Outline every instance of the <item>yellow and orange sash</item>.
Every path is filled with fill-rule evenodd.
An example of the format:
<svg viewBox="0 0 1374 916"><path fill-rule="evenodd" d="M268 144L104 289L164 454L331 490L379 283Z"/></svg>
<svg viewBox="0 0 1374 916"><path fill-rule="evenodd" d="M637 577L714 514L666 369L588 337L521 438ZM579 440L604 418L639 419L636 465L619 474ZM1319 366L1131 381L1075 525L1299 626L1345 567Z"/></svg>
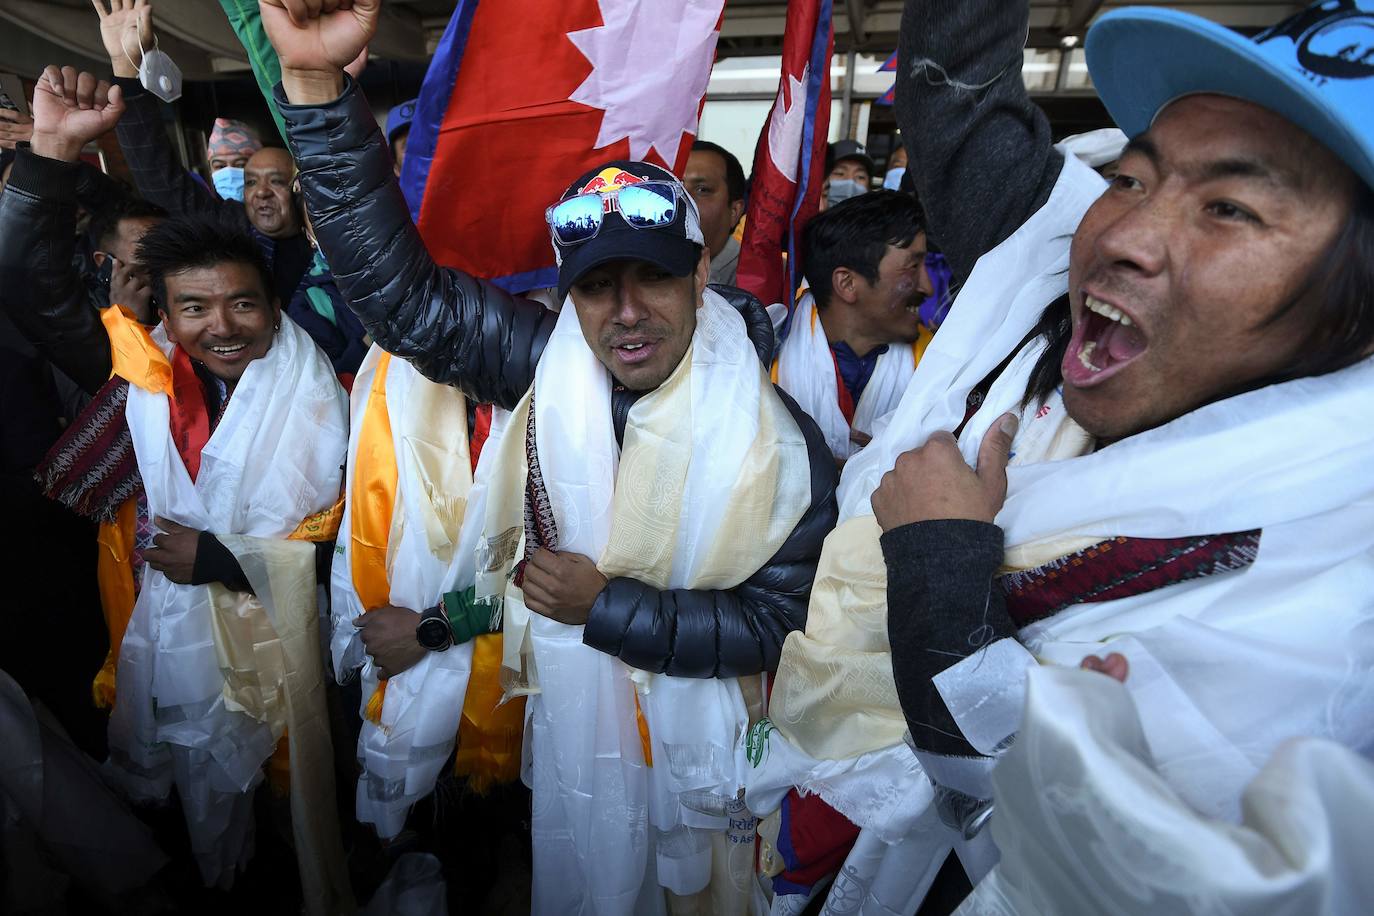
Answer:
<svg viewBox="0 0 1374 916"><path fill-rule="evenodd" d="M102 607L109 634L109 652L92 685L94 703L101 708L113 708L116 672L121 644L135 605L136 593L132 562L137 520L136 499L129 499L120 508L114 521L100 523L98 534L97 579ZM114 305L100 313L111 344L112 374L151 392L163 392L174 398L172 364L151 337L147 329L125 307Z"/></svg>
<svg viewBox="0 0 1374 916"><path fill-rule="evenodd" d="M365 613L390 604L389 547L399 482L399 472L386 393L386 382L392 354L382 353L377 363L358 436L350 511L351 580ZM468 776L471 787L477 792L518 779L524 716L524 700L499 705L502 694L499 677L503 647L501 633L478 636L473 643L472 669L464 702L454 768L455 774ZM366 703L365 714L369 721L380 724L385 695L384 679Z"/></svg>
<svg viewBox="0 0 1374 916"><path fill-rule="evenodd" d="M358 437L354 482L350 505L351 577L355 590L364 609L368 612L390 604L387 550L399 478L386 399L386 380L392 354L382 353L377 365ZM365 714L369 721L380 723L386 683L382 679L367 704Z"/></svg>

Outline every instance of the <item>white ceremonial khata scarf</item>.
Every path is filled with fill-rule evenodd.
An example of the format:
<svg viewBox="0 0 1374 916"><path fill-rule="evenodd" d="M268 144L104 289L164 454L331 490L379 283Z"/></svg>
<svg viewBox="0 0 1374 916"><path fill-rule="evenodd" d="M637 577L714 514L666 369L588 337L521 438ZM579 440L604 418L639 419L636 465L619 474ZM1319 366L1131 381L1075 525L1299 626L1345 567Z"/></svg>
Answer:
<svg viewBox="0 0 1374 916"><path fill-rule="evenodd" d="M207 885L227 886L252 852L252 789L260 782L264 765L293 715L324 717L312 544L284 541L304 519L336 505L347 441L347 403L328 362L307 335L286 316L267 354L248 365L203 451L198 476L193 484L169 432L169 396L130 385L126 414L151 515L214 533L238 556L261 600L213 586L178 585L149 566L123 641L109 734L112 773L136 800L165 800L175 783L187 821L192 847ZM344 905L334 861L336 849L299 849L307 906L313 913ZM294 720L291 727L293 770L308 769L317 755L330 767L327 726L321 751L318 733L303 724L299 748ZM298 672L314 658L314 683L302 683ZM173 349L160 326L152 336L167 354Z"/></svg>
<svg viewBox="0 0 1374 916"><path fill-rule="evenodd" d="M534 912L602 913L661 912L666 888L677 894L697 893L712 879L711 837L728 828L727 807L743 785L743 739L756 680L677 678L642 672L582 643L582 629L529 613L506 571L523 552L526 434L532 398L536 415L536 451L557 526L560 549L596 558L606 577L630 577L659 589L731 589L756 572L780 547L810 505L810 467L804 436L771 385L738 313L715 292L706 290L690 351L664 385L638 399L629 413L622 449L617 449L611 415L611 377L585 342L574 308L565 306L536 370L535 385L515 412L503 441L488 506L478 598L504 595L505 652L514 692L530 692L527 727L533 796ZM652 766L643 755L637 707L647 725Z"/></svg>
<svg viewBox="0 0 1374 916"><path fill-rule="evenodd" d="M1069 243L1083 214L1106 186L1099 176L1072 158L1065 165L1046 204L1004 242L979 260L940 330L926 350L896 411L884 419L871 444L846 464L839 488L839 526L827 539L814 584L805 633L793 633L785 643L769 714L777 729L769 733L758 766L748 775L747 802L757 815L776 811L789 787L816 794L862 829L859 840L830 890L826 912L903 913L914 912L948 851L961 842L933 816L933 784L905 741L906 725L893 683L886 619L886 575L869 498L900 454L923 443L934 431L955 429L964 417L968 393L1023 341L1045 308L1066 291ZM984 860L962 847L961 857L977 879ZM985 429L1001 412L982 412L980 428Z"/></svg>
<svg viewBox="0 0 1374 916"><path fill-rule="evenodd" d="M1056 916L1069 913L1160 914L1353 914L1367 911L1374 896L1374 872L1369 868L1368 831L1374 812L1374 764L1337 743L1302 737L1282 743L1242 792L1239 823L1206 817L1180 798L1156 767L1136 705L1127 688L1089 672L1046 666L1028 671L1027 702L1018 740L994 771L996 814L990 824L1002 856L999 863L957 911L962 916Z"/></svg>
<svg viewBox="0 0 1374 916"><path fill-rule="evenodd" d="M1368 754L1374 735L1374 483L1366 470L1374 456L1374 429L1365 419L1374 391L1374 363L1369 360L1340 372L1275 385L1205 406L1165 425L1087 454L1051 461L1017 461L1027 438L1058 439L1064 427L1032 406L1022 413L1006 502L996 521L1005 531L1008 561L1024 569L1110 537L1171 538L1263 529L1256 563L1245 571L1205 577L1122 599L1077 605L992 645L936 677L936 685L970 743L987 754L1019 726L1026 669L1038 662L1076 666L1085 655L1121 651L1131 663L1126 687L1136 700L1152 755L1172 790L1207 816L1238 820L1241 790L1284 740L1299 735L1326 738ZM1024 337L1045 304L1064 291L1068 236L1102 184L1070 157L1046 207L978 264L949 322L942 328L887 429L847 467L840 487L841 523L823 555L806 636L788 639L773 700L779 728L815 758L847 759L892 752L905 729L887 661L885 576L868 498L898 454L959 423L967 391ZM1021 351L961 434L959 447L972 465L983 435L1002 413L1018 407L1041 341ZM842 585L822 587L822 578L839 563L864 571ZM833 598L845 587L862 596L837 617ZM1037 269L1035 252L1058 249L1058 268ZM862 732L849 727L846 712L866 705ZM986 783L986 771L961 777ZM868 897L872 913L888 904Z"/></svg>
<svg viewBox="0 0 1374 916"><path fill-rule="evenodd" d="M776 381L820 427L835 459L848 460L862 447L851 439L852 430L872 436L877 420L896 408L917 367L916 345L893 342L878 358L872 375L856 405L852 427L839 407L839 391L835 360L811 292L807 291L798 302L790 333L779 348L776 364Z"/></svg>
<svg viewBox="0 0 1374 916"><path fill-rule="evenodd" d="M332 573L333 615L332 652L336 676L342 683L362 667L362 703L365 708L380 681L352 621L365 612L354 585L351 528L359 439L379 363L385 366L385 396L397 472L397 486L387 547L386 570L391 605L421 611L439 604L444 593L473 582L475 537L466 551L459 550L459 537L472 485L465 397L455 388L428 381L404 359L387 357L375 344L365 358L355 379L351 401L352 437L347 475L348 496ZM399 835L412 804L432 792L442 767L453 750L471 669L473 647L470 641L439 652L427 652L414 667L388 679L379 724L363 718L357 751L362 768L357 787L357 819L373 825L384 839Z"/></svg>
<svg viewBox="0 0 1374 916"><path fill-rule="evenodd" d="M869 498L900 453L920 444L934 431L955 429L963 417L968 392L1022 342L1046 306L1066 290L1069 241L1082 215L1106 185L1090 169L1070 159L1045 205L1001 245L981 258L960 293L959 302L925 352L898 407L864 450L846 464L839 487L840 523L826 540L813 589L806 632L791 634L785 644L769 711L775 726L759 766L749 774L748 800L755 813L774 811L789 787L819 794L840 813L888 843L896 843L913 830L932 798L929 782L905 742L906 725L893 684L886 621L886 575Z"/></svg>

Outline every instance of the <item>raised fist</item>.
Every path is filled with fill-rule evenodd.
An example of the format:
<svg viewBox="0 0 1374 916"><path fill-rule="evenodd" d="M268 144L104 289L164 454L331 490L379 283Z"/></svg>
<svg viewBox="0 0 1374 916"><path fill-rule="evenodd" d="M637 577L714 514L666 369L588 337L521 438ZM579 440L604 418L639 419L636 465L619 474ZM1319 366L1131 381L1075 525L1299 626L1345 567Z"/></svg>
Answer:
<svg viewBox="0 0 1374 916"><path fill-rule="evenodd" d="M144 49L153 47L152 8L147 0L90 0L100 19L101 38L110 60L114 75L118 77L132 77L137 76Z"/></svg>
<svg viewBox="0 0 1374 916"><path fill-rule="evenodd" d="M50 158L75 161L86 144L114 128L124 110L121 90L87 72L78 73L75 68L49 65L37 82L31 111L34 117L32 148L35 153Z"/></svg>
<svg viewBox="0 0 1374 916"><path fill-rule="evenodd" d="M323 101L328 99L297 98L302 84L314 82L317 86L342 86L342 71L358 58L376 32L381 8L380 0L259 0L263 26L280 59L286 91L293 102ZM337 97L337 91L327 98Z"/></svg>

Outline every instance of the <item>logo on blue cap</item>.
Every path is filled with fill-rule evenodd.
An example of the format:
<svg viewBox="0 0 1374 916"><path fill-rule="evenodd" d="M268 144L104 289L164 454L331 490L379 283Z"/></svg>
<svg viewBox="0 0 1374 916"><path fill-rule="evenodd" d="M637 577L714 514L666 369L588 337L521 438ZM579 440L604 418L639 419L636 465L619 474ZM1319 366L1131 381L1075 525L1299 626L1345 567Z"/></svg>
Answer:
<svg viewBox="0 0 1374 916"><path fill-rule="evenodd" d="M1085 43L1088 65L1100 97L1120 127L1131 137L1144 132L1165 105L1188 94L1219 94L1252 102L1280 115L1315 138L1346 163L1369 187L1374 187L1374 71L1374 0L1321 0L1252 39L1195 15L1161 7L1133 7L1109 11L1091 27Z"/></svg>
<svg viewBox="0 0 1374 916"><path fill-rule="evenodd" d="M1272 27L1255 38L1257 45L1283 38L1289 38L1295 45L1298 64L1313 76L1324 79L1359 79L1374 76L1374 15L1357 7L1354 0L1334 0L1334 2L1317 4Z"/></svg>

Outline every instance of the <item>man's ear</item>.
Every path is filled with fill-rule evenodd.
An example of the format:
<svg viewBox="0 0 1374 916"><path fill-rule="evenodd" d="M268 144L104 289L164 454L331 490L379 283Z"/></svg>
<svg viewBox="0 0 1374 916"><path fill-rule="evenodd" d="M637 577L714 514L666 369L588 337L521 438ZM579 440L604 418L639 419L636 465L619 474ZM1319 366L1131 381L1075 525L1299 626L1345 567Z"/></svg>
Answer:
<svg viewBox="0 0 1374 916"><path fill-rule="evenodd" d="M701 308L704 303L704 293L709 282L711 259L709 249L702 245L701 253L694 272L695 285L697 296L696 308Z"/></svg>
<svg viewBox="0 0 1374 916"><path fill-rule="evenodd" d="M740 221L743 217L745 210L745 202L743 198L730 203L731 227L732 233L738 226Z"/></svg>
<svg viewBox="0 0 1374 916"><path fill-rule="evenodd" d="M857 285L860 279L853 271L846 267L837 267L832 273L831 281L832 291L832 298L838 298L848 304L853 304L857 299L859 291Z"/></svg>
<svg viewBox="0 0 1374 916"><path fill-rule="evenodd" d="M104 251L98 249L93 251L92 255L92 259L96 267L101 268L109 255Z"/></svg>
<svg viewBox="0 0 1374 916"><path fill-rule="evenodd" d="M170 342L180 347L180 343L169 319L169 313L164 306L159 303L154 313L158 318Z"/></svg>

